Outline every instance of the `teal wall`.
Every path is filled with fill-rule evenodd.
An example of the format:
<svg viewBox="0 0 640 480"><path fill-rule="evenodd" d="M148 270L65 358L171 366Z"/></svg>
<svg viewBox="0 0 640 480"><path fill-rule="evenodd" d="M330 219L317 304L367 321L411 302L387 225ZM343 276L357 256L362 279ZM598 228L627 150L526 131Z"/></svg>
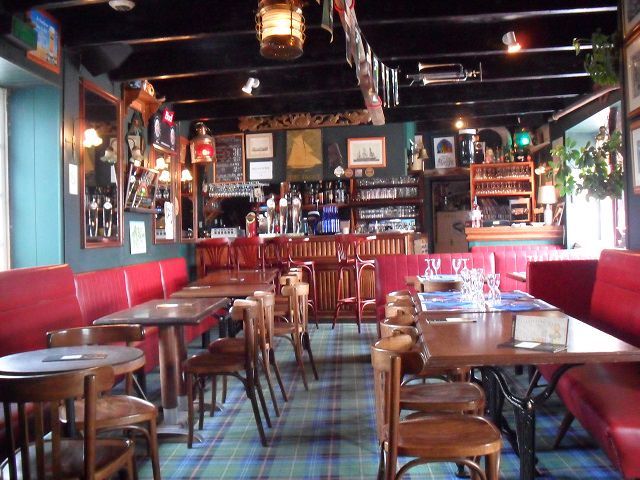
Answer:
<svg viewBox="0 0 640 480"><path fill-rule="evenodd" d="M61 91L54 86L37 86L10 90L8 105L9 126L8 131L11 240L11 262L12 268L63 263L63 234L62 167L60 142L61 120Z"/></svg>
<svg viewBox="0 0 640 480"><path fill-rule="evenodd" d="M180 256L186 257L188 262L193 265L195 261L193 245L179 244L168 244L154 245L152 215L124 212L124 244L120 247L81 249L80 196L70 195L68 191L68 164L79 164L79 152L73 152L74 121L76 125L79 117L79 92L80 78L88 79L119 98L121 95L119 85L114 84L104 77L94 77L84 70L79 68L69 59L65 64L64 73L64 226L65 233L64 260L77 272L88 271L151 261ZM147 254L130 255L129 224L131 220L145 222ZM127 125L128 114L124 111L123 130Z"/></svg>

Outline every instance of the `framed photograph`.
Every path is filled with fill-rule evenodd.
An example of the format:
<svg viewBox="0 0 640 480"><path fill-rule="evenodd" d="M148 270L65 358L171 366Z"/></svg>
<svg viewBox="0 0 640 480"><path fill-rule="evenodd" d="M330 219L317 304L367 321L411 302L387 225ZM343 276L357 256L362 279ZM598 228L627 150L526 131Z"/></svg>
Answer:
<svg viewBox="0 0 640 480"><path fill-rule="evenodd" d="M146 254L146 242L145 221L129 221L130 247L130 252L132 255L137 254Z"/></svg>
<svg viewBox="0 0 640 480"><path fill-rule="evenodd" d="M640 0L623 0L623 15L624 36L626 36L634 30L636 26L640 23Z"/></svg>
<svg viewBox="0 0 640 480"><path fill-rule="evenodd" d="M433 137L434 163L434 168L441 169L452 168L456 166L455 145L455 136L448 136L446 137Z"/></svg>
<svg viewBox="0 0 640 480"><path fill-rule="evenodd" d="M273 149L273 133L261 133L259 134L245 134L246 148L246 158L249 159L272 158L274 156Z"/></svg>
<svg viewBox="0 0 640 480"><path fill-rule="evenodd" d="M631 124L631 162L632 172L633 192L636 194L640 194L640 119Z"/></svg>
<svg viewBox="0 0 640 480"><path fill-rule="evenodd" d="M348 139L348 167L360 169L370 167L375 168L386 167L386 141L385 137L372 137L368 138L352 138Z"/></svg>
<svg viewBox="0 0 640 480"><path fill-rule="evenodd" d="M321 129L308 129L304 130L289 130L286 134L287 138L286 177L288 181L318 181L322 179L323 171L323 163L322 138Z"/></svg>
<svg viewBox="0 0 640 480"><path fill-rule="evenodd" d="M625 62L626 66L625 73L627 86L626 90L628 110L628 116L634 116L640 112L640 35L636 35L634 39L625 48Z"/></svg>
<svg viewBox="0 0 640 480"><path fill-rule="evenodd" d="M556 206L555 208L553 217L552 221L552 225L559 226L561 225L565 204L564 202L559 202Z"/></svg>

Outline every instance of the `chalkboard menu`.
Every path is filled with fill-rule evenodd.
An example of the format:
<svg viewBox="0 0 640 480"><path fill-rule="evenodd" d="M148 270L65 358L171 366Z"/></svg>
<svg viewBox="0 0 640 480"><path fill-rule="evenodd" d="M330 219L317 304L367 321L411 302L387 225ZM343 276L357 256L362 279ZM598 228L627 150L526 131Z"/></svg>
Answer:
<svg viewBox="0 0 640 480"><path fill-rule="evenodd" d="M244 168L244 134L231 134L229 135L222 135L214 137L216 152L216 159L214 175L215 183L220 183L243 182L245 177Z"/></svg>

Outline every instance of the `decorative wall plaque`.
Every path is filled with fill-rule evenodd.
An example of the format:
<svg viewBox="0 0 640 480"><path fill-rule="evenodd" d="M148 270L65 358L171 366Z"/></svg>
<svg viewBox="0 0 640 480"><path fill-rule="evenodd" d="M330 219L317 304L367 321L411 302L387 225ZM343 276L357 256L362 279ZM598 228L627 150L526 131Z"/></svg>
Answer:
<svg viewBox="0 0 640 480"><path fill-rule="evenodd" d="M314 128L336 126L361 125L370 123L371 119L369 112L366 110L353 111L333 114L323 114L301 113L289 114L276 116L254 117L239 117L239 130L244 131L260 131L273 130Z"/></svg>

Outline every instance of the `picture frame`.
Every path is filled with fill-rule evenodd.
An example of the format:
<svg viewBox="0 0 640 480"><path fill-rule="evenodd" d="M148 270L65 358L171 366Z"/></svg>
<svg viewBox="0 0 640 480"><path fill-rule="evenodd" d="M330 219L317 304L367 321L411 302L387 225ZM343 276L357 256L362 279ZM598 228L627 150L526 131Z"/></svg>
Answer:
<svg viewBox="0 0 640 480"><path fill-rule="evenodd" d="M32 51L27 51L27 58L45 68L56 74L60 74L61 54L61 50L60 27L57 21L49 13L39 9L33 8L28 13L29 19L34 26L37 37L36 49Z"/></svg>
<svg viewBox="0 0 640 480"><path fill-rule="evenodd" d="M348 167L356 169L370 168L379 168L386 167L386 137L368 137L366 138L349 138L347 147L348 153Z"/></svg>
<svg viewBox="0 0 640 480"><path fill-rule="evenodd" d="M322 181L323 168L322 133L321 129L305 129L303 130L288 130L286 133L286 144L287 148L286 163L286 179L291 182L308 181Z"/></svg>
<svg viewBox="0 0 640 480"><path fill-rule="evenodd" d="M245 137L246 158L249 159L273 158L274 154L273 149L273 133L260 133L258 134L246 134Z"/></svg>
<svg viewBox="0 0 640 480"><path fill-rule="evenodd" d="M456 165L455 140L455 136L445 136L443 137L434 137L433 140L434 162L434 168L439 169L443 169L454 168Z"/></svg>
<svg viewBox="0 0 640 480"><path fill-rule="evenodd" d="M635 30L635 29L640 23L640 1L636 0L623 0L623 9L622 13L623 21L623 31L625 37Z"/></svg>
<svg viewBox="0 0 640 480"><path fill-rule="evenodd" d="M129 224L130 246L130 255L141 254L145 254L147 250L146 245L146 240L145 221L130 221Z"/></svg>
<svg viewBox="0 0 640 480"><path fill-rule="evenodd" d="M637 120L631 123L630 129L631 147L630 145L631 157L632 179L632 186L634 194L640 194L640 120Z"/></svg>
<svg viewBox="0 0 640 480"><path fill-rule="evenodd" d="M624 47L625 69L625 74L627 102L628 109L627 116L631 117L640 113L640 35L636 34L630 42Z"/></svg>
<svg viewBox="0 0 640 480"><path fill-rule="evenodd" d="M560 226L561 224L565 206L565 202L559 202L556 206L554 210L554 214L552 220L552 225L556 226Z"/></svg>

